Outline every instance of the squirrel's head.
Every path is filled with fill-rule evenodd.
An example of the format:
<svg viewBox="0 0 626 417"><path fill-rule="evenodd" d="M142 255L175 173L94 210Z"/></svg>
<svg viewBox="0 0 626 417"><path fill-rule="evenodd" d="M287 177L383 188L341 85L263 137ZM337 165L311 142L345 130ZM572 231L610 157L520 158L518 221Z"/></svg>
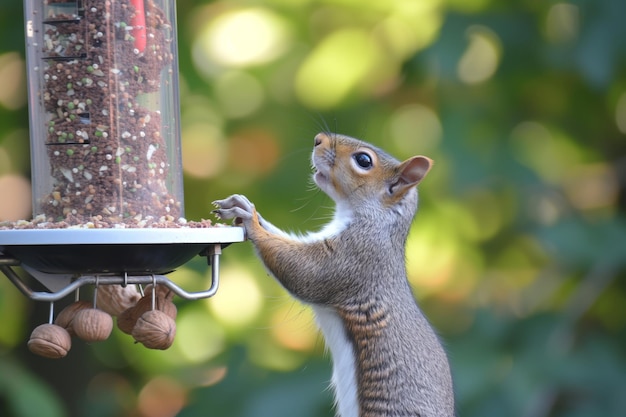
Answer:
<svg viewBox="0 0 626 417"><path fill-rule="evenodd" d="M402 163L380 149L357 139L337 134L324 132L315 136L312 162L316 171L313 178L316 184L339 205L347 205L353 210L366 207L378 210L386 210L392 207L403 206L405 202L415 206L416 202L416 187L426 175L432 166L432 160L424 156L413 156Z"/></svg>

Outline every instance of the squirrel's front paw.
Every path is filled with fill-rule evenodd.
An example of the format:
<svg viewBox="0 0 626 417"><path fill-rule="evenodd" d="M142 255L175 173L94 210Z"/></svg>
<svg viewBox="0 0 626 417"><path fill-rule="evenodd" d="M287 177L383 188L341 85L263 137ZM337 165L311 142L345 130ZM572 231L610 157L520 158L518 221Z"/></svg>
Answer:
<svg viewBox="0 0 626 417"><path fill-rule="evenodd" d="M235 224L240 224L245 221L253 218L253 214L255 211L255 207L245 196L236 194L222 200L217 200L212 203L218 208L212 212L221 219L234 219Z"/></svg>

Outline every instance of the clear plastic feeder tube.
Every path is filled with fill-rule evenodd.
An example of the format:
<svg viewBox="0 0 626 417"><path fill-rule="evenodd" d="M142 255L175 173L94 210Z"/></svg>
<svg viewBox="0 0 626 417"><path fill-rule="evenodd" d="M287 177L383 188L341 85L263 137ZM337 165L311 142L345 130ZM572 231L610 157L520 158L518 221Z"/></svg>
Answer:
<svg viewBox="0 0 626 417"><path fill-rule="evenodd" d="M175 219L184 216L180 140L178 74L174 0L24 0L25 5L29 98L31 154L34 217L44 215L49 220L80 224L96 219L112 226L133 219L139 221L148 217Z"/></svg>

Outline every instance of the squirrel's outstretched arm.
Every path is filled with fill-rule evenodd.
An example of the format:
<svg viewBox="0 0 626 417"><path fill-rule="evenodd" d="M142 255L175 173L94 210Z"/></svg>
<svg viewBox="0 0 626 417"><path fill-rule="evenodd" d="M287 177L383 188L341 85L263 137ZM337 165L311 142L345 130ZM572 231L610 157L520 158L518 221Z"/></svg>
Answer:
<svg viewBox="0 0 626 417"><path fill-rule="evenodd" d="M261 259L269 270L283 285L288 290L306 302L327 302L332 295L337 289L335 283L328 279L329 283L320 282L326 280L328 274L324 272L332 261L331 256L334 250L334 243L330 238L311 242L305 242L287 234L261 218L254 206L247 198L241 195L234 195L224 199L213 202L218 207L214 212L220 219L235 219L235 224L242 224L246 231L247 238L253 242Z"/></svg>

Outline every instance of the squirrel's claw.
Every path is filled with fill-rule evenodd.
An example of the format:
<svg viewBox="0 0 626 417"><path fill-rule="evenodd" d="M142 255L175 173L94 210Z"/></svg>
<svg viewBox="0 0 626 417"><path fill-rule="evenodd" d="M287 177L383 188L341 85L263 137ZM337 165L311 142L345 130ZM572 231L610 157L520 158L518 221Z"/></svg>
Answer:
<svg viewBox="0 0 626 417"><path fill-rule="evenodd" d="M253 218L253 213L256 211L254 206L244 195L233 195L225 199L213 201L213 205L217 207L217 209L212 211L212 213L222 220L230 219L234 219L234 224L239 225Z"/></svg>
<svg viewBox="0 0 626 417"><path fill-rule="evenodd" d="M219 209L228 209L238 207L250 213L254 212L254 204L249 201L244 195L235 194L225 199L219 200L214 201L213 204Z"/></svg>
<svg viewBox="0 0 626 417"><path fill-rule="evenodd" d="M217 209L212 211L216 216L223 220L230 219L237 219L248 220L252 218L252 213L247 212L239 207L232 207L234 208L222 209Z"/></svg>

